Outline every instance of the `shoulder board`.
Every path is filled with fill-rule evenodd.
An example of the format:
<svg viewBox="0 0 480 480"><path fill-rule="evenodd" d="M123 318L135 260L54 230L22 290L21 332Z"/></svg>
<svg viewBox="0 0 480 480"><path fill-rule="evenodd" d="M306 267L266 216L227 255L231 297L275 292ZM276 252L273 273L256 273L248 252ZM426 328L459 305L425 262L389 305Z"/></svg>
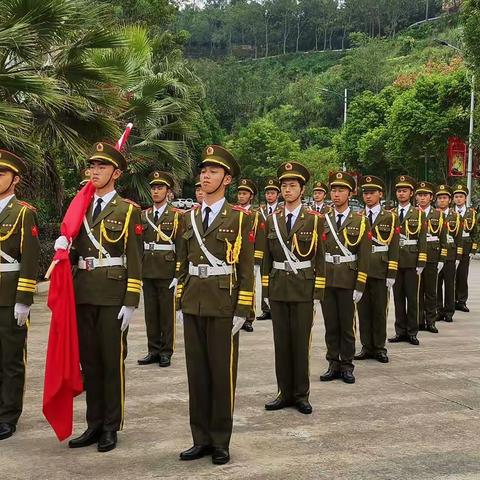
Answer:
<svg viewBox="0 0 480 480"><path fill-rule="evenodd" d="M321 213L316 211L317 210L310 209L306 211L308 212L306 213L313 215L320 216L318 217L322 217L325 216Z"/></svg>
<svg viewBox="0 0 480 480"><path fill-rule="evenodd" d="M187 211L174 207L171 207L171 212L176 213L183 214ZM192 207L193 210L196 207Z"/></svg>
<svg viewBox="0 0 480 480"><path fill-rule="evenodd" d="M364 211L359 211L357 212L356 212L358 216L359 216L363 217L364 215Z"/></svg>
<svg viewBox="0 0 480 480"><path fill-rule="evenodd" d="M19 205L26 207L31 210L36 212L37 210L37 209L28 203L24 201L18 201Z"/></svg>
<svg viewBox="0 0 480 480"><path fill-rule="evenodd" d="M232 206L232 210L238 211L242 212L247 215L251 215L251 212L238 205L234 205L236 206Z"/></svg>
<svg viewBox="0 0 480 480"><path fill-rule="evenodd" d="M150 213L152 210L152 208L150 207L145 209L141 212L144 213Z"/></svg>
<svg viewBox="0 0 480 480"><path fill-rule="evenodd" d="M140 205L139 205L133 201L129 199L123 198L122 199L123 201L134 206L135 207L141 209Z"/></svg>

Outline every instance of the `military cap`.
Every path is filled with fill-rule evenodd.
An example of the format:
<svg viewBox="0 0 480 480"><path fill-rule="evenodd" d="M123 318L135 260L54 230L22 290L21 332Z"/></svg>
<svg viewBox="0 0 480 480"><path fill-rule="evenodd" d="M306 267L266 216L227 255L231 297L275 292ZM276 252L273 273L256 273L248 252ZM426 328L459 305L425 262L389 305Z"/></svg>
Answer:
<svg viewBox="0 0 480 480"><path fill-rule="evenodd" d="M241 179L238 185L237 190L246 190L250 192L254 195L258 194L257 193L257 187L255 183L252 180L248 179Z"/></svg>
<svg viewBox="0 0 480 480"><path fill-rule="evenodd" d="M80 182L80 186L84 186L86 184L90 181L91 173L90 175L90 171L88 168L83 171L83 177L81 181Z"/></svg>
<svg viewBox="0 0 480 480"><path fill-rule="evenodd" d="M451 198L452 196L452 189L450 186L443 184L442 184L437 187L436 192L435 191L436 196L441 195L449 195Z"/></svg>
<svg viewBox="0 0 480 480"><path fill-rule="evenodd" d="M354 177L349 174L349 173L341 171L337 171L339 172L334 172L330 173L329 178L329 184L330 188L338 186L341 187L348 187L351 191L355 190L356 184Z"/></svg>
<svg viewBox="0 0 480 480"><path fill-rule="evenodd" d="M324 182L318 181L314 184L313 191L323 191L326 193L328 193L328 187Z"/></svg>
<svg viewBox="0 0 480 480"><path fill-rule="evenodd" d="M201 188L201 184L200 177L198 174L197 177L195 179L195 188Z"/></svg>
<svg viewBox="0 0 480 480"><path fill-rule="evenodd" d="M25 164L22 159L12 153L5 150L0 150L0 169L7 169L13 172L17 175L24 175L26 168Z"/></svg>
<svg viewBox="0 0 480 480"><path fill-rule="evenodd" d="M375 190L384 191L386 190L385 183L382 179L376 176L370 175L365 175L360 178L359 183L360 188L364 191L369 190Z"/></svg>
<svg viewBox="0 0 480 480"><path fill-rule="evenodd" d="M416 193L429 193L433 195L435 191L435 187L433 183L426 181L419 181L416 187Z"/></svg>
<svg viewBox="0 0 480 480"><path fill-rule="evenodd" d="M174 180L171 174L167 172L161 171L156 171L158 170L151 172L149 176L149 184L152 185L166 185L168 188L172 189L174 186Z"/></svg>
<svg viewBox="0 0 480 480"><path fill-rule="evenodd" d="M457 184L455 184L452 189L453 191L453 195L455 195L457 193L462 193L466 195L470 194L469 193L469 191L467 187L466 186L459 183Z"/></svg>
<svg viewBox="0 0 480 480"><path fill-rule="evenodd" d="M229 151L222 147L217 145L210 145L205 147L202 153L201 167L207 164L214 164L222 166L232 177L237 177L240 173L240 168L237 162L234 157Z"/></svg>
<svg viewBox="0 0 480 480"><path fill-rule="evenodd" d="M92 155L88 158L88 162L97 161L113 165L114 167L123 171L127 169L127 163L125 158L122 153L117 150L114 146L107 143L101 142L96 142L93 147L93 151Z"/></svg>
<svg viewBox="0 0 480 480"><path fill-rule="evenodd" d="M298 179L306 183L310 180L310 174L306 167L301 164L297 162L284 162L277 170L277 175L279 180L288 179Z"/></svg>
<svg viewBox="0 0 480 480"><path fill-rule="evenodd" d="M416 182L414 178L410 176L406 175L401 175L397 177L396 178L394 182L395 184L395 188L400 188L407 187L413 189L411 190L415 190Z"/></svg>
<svg viewBox="0 0 480 480"><path fill-rule="evenodd" d="M265 191L270 189L274 189L280 192L281 191L280 184L280 183L277 178L272 177L269 177L266 179L266 183L264 189Z"/></svg>

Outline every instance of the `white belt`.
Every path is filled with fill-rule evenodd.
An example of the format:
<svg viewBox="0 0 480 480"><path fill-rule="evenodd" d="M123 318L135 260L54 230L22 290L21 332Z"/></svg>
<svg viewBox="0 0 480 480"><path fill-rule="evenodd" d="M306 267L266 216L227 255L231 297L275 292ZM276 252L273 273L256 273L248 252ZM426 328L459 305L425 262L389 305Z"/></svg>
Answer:
<svg viewBox="0 0 480 480"><path fill-rule="evenodd" d="M161 244L154 242L149 242L151 243L144 242L144 250L149 251L175 251L175 245L173 244Z"/></svg>
<svg viewBox="0 0 480 480"><path fill-rule="evenodd" d="M452 244L454 243L454 239L453 236L449 235L448 233L447 235L447 243Z"/></svg>
<svg viewBox="0 0 480 480"><path fill-rule="evenodd" d="M225 266L212 266L205 264L194 266L191 262L189 265L189 275L196 276L200 278L207 278L211 276L217 276L228 275L233 272L232 266L229 265Z"/></svg>
<svg viewBox="0 0 480 480"><path fill-rule="evenodd" d="M92 257L88 257L84 259L80 258L78 262L78 268L81 270L85 270L89 271L93 270L97 268L105 267L118 266L125 266L124 257L116 257L104 258L100 259Z"/></svg>
<svg viewBox="0 0 480 480"><path fill-rule="evenodd" d="M20 268L21 264L19 263L1 263L0 266L0 272L9 272L20 271Z"/></svg>
<svg viewBox="0 0 480 480"><path fill-rule="evenodd" d="M435 242L439 241L439 237L437 236L427 236L427 242Z"/></svg>
<svg viewBox="0 0 480 480"><path fill-rule="evenodd" d="M418 241L419 240L414 240L400 239L399 243L400 245L400 247L411 245L417 245Z"/></svg>
<svg viewBox="0 0 480 480"><path fill-rule="evenodd" d="M293 270L289 262L285 261L286 262L278 262L274 261L273 264L273 268L277 270L292 272ZM298 270L306 269L311 267L313 262L309 261L299 261L297 262L292 262L293 266Z"/></svg>
<svg viewBox="0 0 480 480"><path fill-rule="evenodd" d="M470 237L470 233L468 232L463 231L462 233L462 237L465 238L466 238Z"/></svg>
<svg viewBox="0 0 480 480"><path fill-rule="evenodd" d="M373 245L372 248L372 253L383 252L388 252L389 247L385 245L386 246L377 246Z"/></svg>
<svg viewBox="0 0 480 480"><path fill-rule="evenodd" d="M325 257L325 261L328 263L338 264L343 263L353 262L357 260L357 255L351 255L347 256L343 255L332 255L326 252Z"/></svg>

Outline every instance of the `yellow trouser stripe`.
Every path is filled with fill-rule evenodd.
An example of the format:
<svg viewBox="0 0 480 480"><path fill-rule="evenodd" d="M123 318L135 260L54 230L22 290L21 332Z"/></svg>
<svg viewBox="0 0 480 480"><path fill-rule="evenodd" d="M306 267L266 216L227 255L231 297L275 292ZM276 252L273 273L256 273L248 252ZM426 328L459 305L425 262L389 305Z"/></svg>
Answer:
<svg viewBox="0 0 480 480"><path fill-rule="evenodd" d="M247 301L239 300L238 303L238 305L243 305L250 306L252 305L252 301Z"/></svg>
<svg viewBox="0 0 480 480"><path fill-rule="evenodd" d="M18 280L19 282L33 284L31 285L36 285L37 281L35 280L33 280L25 278L20 277Z"/></svg>
<svg viewBox="0 0 480 480"><path fill-rule="evenodd" d="M124 366L123 353L124 349L123 342L123 336L125 332L121 332L120 343L120 372L121 404L121 417L120 430L123 430L124 422L124 392L125 394L124 385L124 370L123 372Z"/></svg>
<svg viewBox="0 0 480 480"><path fill-rule="evenodd" d="M131 287L128 287L127 290L127 292L135 293L140 294L141 292L141 290L139 289L135 289Z"/></svg>
<svg viewBox="0 0 480 480"><path fill-rule="evenodd" d="M128 278L128 283L136 284L140 285L142 284L141 280L134 279L130 278Z"/></svg>
<svg viewBox="0 0 480 480"><path fill-rule="evenodd" d="M17 289L17 291L21 291L31 293L35 293L36 289L34 288L29 288L18 286Z"/></svg>

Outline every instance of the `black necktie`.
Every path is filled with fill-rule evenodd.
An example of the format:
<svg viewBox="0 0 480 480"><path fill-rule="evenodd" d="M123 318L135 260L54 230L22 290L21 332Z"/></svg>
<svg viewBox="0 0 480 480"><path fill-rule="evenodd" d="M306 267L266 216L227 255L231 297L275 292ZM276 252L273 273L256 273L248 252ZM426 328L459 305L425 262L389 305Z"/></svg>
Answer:
<svg viewBox="0 0 480 480"><path fill-rule="evenodd" d="M101 212L102 210L101 205L103 201L102 198L98 198L97 201L95 208L93 212L93 215L92 218L94 222L95 220Z"/></svg>
<svg viewBox="0 0 480 480"><path fill-rule="evenodd" d="M287 232L289 235L292 227L292 222L293 214L291 213L290 212L287 216L286 229L287 227Z"/></svg>
<svg viewBox="0 0 480 480"><path fill-rule="evenodd" d="M268 212L269 215L273 214L272 213L272 208L270 205Z"/></svg>
<svg viewBox="0 0 480 480"><path fill-rule="evenodd" d="M317 213L318 211L319 213L321 209L318 205L316 208Z"/></svg>
<svg viewBox="0 0 480 480"><path fill-rule="evenodd" d="M209 225L209 215L211 211L211 208L207 206L205 209L205 216L203 220L203 228L204 234L207 230Z"/></svg>
<svg viewBox="0 0 480 480"><path fill-rule="evenodd" d="M373 226L373 212L370 210L368 214L369 221L371 226Z"/></svg>
<svg viewBox="0 0 480 480"><path fill-rule="evenodd" d="M400 211L400 217L399 215L400 223L402 223L404 219L404 209L403 207Z"/></svg>
<svg viewBox="0 0 480 480"><path fill-rule="evenodd" d="M159 218L159 214L158 210L155 210L154 219L154 223L157 224Z"/></svg>
<svg viewBox="0 0 480 480"><path fill-rule="evenodd" d="M343 214L337 214L337 220L336 224L337 226L337 230L340 230L342 223L341 219L342 221Z"/></svg>

